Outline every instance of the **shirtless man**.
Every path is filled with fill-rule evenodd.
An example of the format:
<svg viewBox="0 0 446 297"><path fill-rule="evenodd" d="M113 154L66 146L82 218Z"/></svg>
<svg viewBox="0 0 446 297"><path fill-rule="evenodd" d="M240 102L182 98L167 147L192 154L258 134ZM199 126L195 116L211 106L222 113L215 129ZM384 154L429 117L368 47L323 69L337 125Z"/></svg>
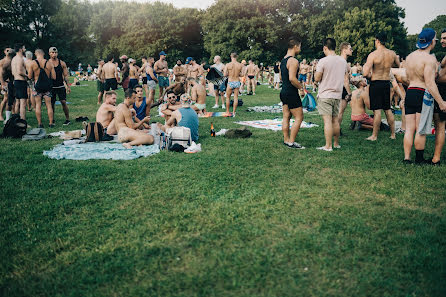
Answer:
<svg viewBox="0 0 446 297"><path fill-rule="evenodd" d="M174 94L173 90L169 90L168 92L167 90L167 103L163 104L161 107L161 111L164 115L165 121L167 122L174 111L182 107L182 106L178 99L178 96Z"/></svg>
<svg viewBox="0 0 446 297"><path fill-rule="evenodd" d="M355 84L358 88L357 90L353 91L350 104L352 109L351 116L351 121L361 122L361 128L367 129L369 130L373 130L373 120L366 112L366 106L368 110L370 108L369 87L367 83L366 79L362 79L358 82L355 82Z"/></svg>
<svg viewBox="0 0 446 297"><path fill-rule="evenodd" d="M54 68L56 75L53 81L52 96L51 101L54 115L55 111L55 103L57 98L58 98L62 106L66 119L63 125L68 125L71 123L69 119L69 111L68 106L66 102L66 96L71 92L71 88L69 83L68 74L68 69L65 62L58 58L58 51L56 47L50 47L49 51L50 59L49 61L51 62Z"/></svg>
<svg viewBox="0 0 446 297"><path fill-rule="evenodd" d="M303 59L302 64L301 62L300 67L298 81L303 84L304 89L305 88L307 81L307 75L310 69L310 67L307 63L306 59Z"/></svg>
<svg viewBox="0 0 446 297"><path fill-rule="evenodd" d="M118 80L119 80L117 67L115 63L114 64L114 59L112 55L109 55L106 60L107 60L107 64L106 62L102 69L105 80L104 85L104 91L107 92L111 90L116 90L118 85Z"/></svg>
<svg viewBox="0 0 446 297"><path fill-rule="evenodd" d="M220 85L214 85L215 104L212 108L218 108L219 106L219 98L221 97L222 104L222 108L225 108L224 99L225 84L223 83ZM225 65L221 62L221 57L217 55L217 56L214 57L214 64L211 66L213 67L222 73L224 69Z"/></svg>
<svg viewBox="0 0 446 297"><path fill-rule="evenodd" d="M385 33L379 33L376 37L375 42L376 50L369 55L366 63L364 66L364 77L371 77L371 81L369 89L370 101L370 108L374 113L374 126L372 134L367 140L376 141L379 133L381 121L381 111L384 110L387 120L391 130L391 139L395 139L395 123L393 114L390 107L390 70L393 65L400 66L400 62L398 57L395 53L384 46L387 41L387 37Z"/></svg>
<svg viewBox="0 0 446 297"><path fill-rule="evenodd" d="M24 61L24 54L26 50L24 45L20 44L16 44L15 47L16 56L12 59L11 63L11 67L12 73L14 77L14 82L15 98L19 100L20 112L20 118L26 121L26 102L28 98L28 94L27 91L28 85L26 81L27 77L25 64Z"/></svg>
<svg viewBox="0 0 446 297"><path fill-rule="evenodd" d="M430 28L426 28L418 35L418 41L416 45L418 49L410 54L406 60L405 67L410 84L406 94L405 102L406 120L406 132L404 138L404 164L412 164L410 156L415 135L415 147L416 153L415 164L423 164L428 162L424 158L424 152L426 135L420 135L418 130L419 126L424 98L427 92L432 96L439 106L439 110L446 111L446 104L439 92L435 80L435 75L437 67L437 62L435 57L430 55L430 51L436 46L436 34L434 30Z"/></svg>
<svg viewBox="0 0 446 297"><path fill-rule="evenodd" d="M187 79L189 86L189 88L191 93L192 105L193 103L192 108L200 115L204 115L204 112L206 112L206 91L205 87L201 84L197 82L194 78L189 77Z"/></svg>
<svg viewBox="0 0 446 297"><path fill-rule="evenodd" d="M118 134L115 125L114 114L116 111L116 105L117 93L114 91L106 91L105 96L104 103L100 106L96 114L96 122L101 123L104 128L107 134L112 135Z"/></svg>
<svg viewBox="0 0 446 297"><path fill-rule="evenodd" d="M155 62L154 66L154 70L157 75L158 75L159 93L160 95L163 94L164 89L168 87L169 85L169 71L167 61L165 60L166 56L166 53L162 50L159 54L159 60Z"/></svg>
<svg viewBox="0 0 446 297"><path fill-rule="evenodd" d="M242 76L243 65L237 61L237 57L238 57L237 53L233 52L230 56L232 61L226 65L224 71L224 76L228 77L228 83L226 95L226 115L230 115L229 109L230 107L230 100L232 92L234 92L233 109L233 116L235 116L236 109L238 104L238 99L240 84L241 86L240 80L241 74Z"/></svg>
<svg viewBox="0 0 446 297"><path fill-rule="evenodd" d="M435 150L434 155L431 161L431 165L440 165L440 158L443 147L444 147L445 139L446 113L440 110L437 102L435 102L434 118L435 130L436 130L435 137ZM444 57L440 65L440 69L439 74L437 78L437 83L439 92L444 100L446 97L446 57ZM441 35L441 46L446 49L446 29L443 29Z"/></svg>
<svg viewBox="0 0 446 297"><path fill-rule="evenodd" d="M187 76L192 78L197 79L202 75L204 71L201 66L202 65L197 64L193 57L190 59L189 66Z"/></svg>
<svg viewBox="0 0 446 297"><path fill-rule="evenodd" d="M131 58L128 60L129 64L129 86L127 86L131 89L134 89L139 83L139 73L138 69L135 65L135 60Z"/></svg>
<svg viewBox="0 0 446 297"><path fill-rule="evenodd" d="M120 141L123 145L123 146L130 149L135 145L148 145L153 144L154 140L153 136L146 133L137 129L145 123L150 123L150 116L147 116L137 123L134 122L132 118L132 114L130 109L135 102L135 98L136 92L132 89L128 89L126 93L125 99L123 103L119 104L115 112L115 126L117 131L119 143Z"/></svg>
<svg viewBox="0 0 446 297"><path fill-rule="evenodd" d="M347 66L347 72L345 73L344 82L344 86L342 95L342 99L340 103L339 115L338 116L339 124L340 128L342 123L343 118L343 114L351 98L352 93L350 87L350 70L351 70L349 66ZM341 56L342 57L347 61L348 57L353 55L352 54L352 48L350 44L346 42L342 42L340 46L340 50ZM341 131L341 135L342 137L342 133Z"/></svg>
<svg viewBox="0 0 446 297"><path fill-rule="evenodd" d="M105 63L103 59L100 59L98 62L97 77L97 83L98 99L98 103L96 104L100 105L102 103L104 92L105 72L103 71L103 67Z"/></svg>
<svg viewBox="0 0 446 297"><path fill-rule="evenodd" d="M154 58L149 56L147 65L145 69L145 75L147 79L147 86L149 90L148 97L149 101L153 104L155 95L155 91L158 80L153 68L154 62Z"/></svg>
<svg viewBox="0 0 446 297"><path fill-rule="evenodd" d="M40 49L35 50L36 61L33 62L33 65L30 65L28 72L28 78L34 81L35 89L34 95L36 100L36 117L38 124L39 129L44 127L41 121L41 110L42 98L44 99L47 110L49 121L49 126L50 128L54 127L53 118L54 113L53 113L51 101L51 94L52 88L51 79L55 79L56 74L52 63L48 63L48 62L44 57L44 52ZM41 69L43 69L47 76L47 87L43 87L36 85L39 80Z"/></svg>
<svg viewBox="0 0 446 297"><path fill-rule="evenodd" d="M247 66L247 64L245 60L242 60L241 65L242 63L242 68L240 76L240 80L241 84L240 85L239 92L240 94L244 93L244 88L246 84Z"/></svg>
<svg viewBox="0 0 446 297"><path fill-rule="evenodd" d="M5 56L0 62L0 81L2 89L4 92L4 98L2 101L0 110L1 112L0 116L0 120L4 120L4 124L10 119L12 111L13 106L15 101L14 92L14 76L12 75L11 62L15 54L14 50L10 48L7 48L4 50ZM3 119L3 108L6 104L6 120Z"/></svg>
<svg viewBox="0 0 446 297"><path fill-rule="evenodd" d="M149 98L149 91L147 83L148 81L146 73L146 70L149 63L148 64L148 60L146 56L144 56L140 59L142 60L142 65L140 69L139 70L139 74L142 78L142 85L145 92L147 98Z"/></svg>
<svg viewBox="0 0 446 297"><path fill-rule="evenodd" d="M122 55L120 58L120 60L122 64L122 68L120 72L121 76L121 84L123 88L124 92L128 89L129 85L129 69L128 58L126 55Z"/></svg>
<svg viewBox="0 0 446 297"><path fill-rule="evenodd" d="M173 73L175 77L175 82L179 82L180 81L182 77L186 77L187 73L187 72L186 68L182 65L182 61L180 60L178 60L176 65L173 68Z"/></svg>
<svg viewBox="0 0 446 297"><path fill-rule="evenodd" d="M247 73L247 79L248 77L247 84L247 90L248 94L249 94L256 95L255 93L256 87L256 79L255 79L259 71L259 68L254 64L252 60L249 60L249 63L246 69Z"/></svg>
<svg viewBox="0 0 446 297"><path fill-rule="evenodd" d="M34 92L34 88L33 81L31 80L27 80L28 86L28 96L29 100L27 102L28 111L33 111L31 110L36 108L36 106L35 99L33 94ZM30 51L26 51L25 54L26 59L25 61L25 65L27 73L29 73L30 69L34 63L33 60L33 53ZM31 103L31 108L30 106Z"/></svg>
<svg viewBox="0 0 446 297"><path fill-rule="evenodd" d="M173 91L175 95L179 97L180 96L183 94L187 93L188 89L188 84L185 77L182 77L180 81L166 88L162 96L163 99L169 90Z"/></svg>

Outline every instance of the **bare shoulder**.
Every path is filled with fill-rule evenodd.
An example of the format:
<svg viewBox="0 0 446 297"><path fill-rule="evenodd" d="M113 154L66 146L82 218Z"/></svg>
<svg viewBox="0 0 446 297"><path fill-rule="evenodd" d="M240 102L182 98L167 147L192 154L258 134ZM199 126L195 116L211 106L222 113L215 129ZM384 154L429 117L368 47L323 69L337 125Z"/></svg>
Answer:
<svg viewBox="0 0 446 297"><path fill-rule="evenodd" d="M60 62L61 67L66 68L67 67L65 62L61 60L59 60Z"/></svg>

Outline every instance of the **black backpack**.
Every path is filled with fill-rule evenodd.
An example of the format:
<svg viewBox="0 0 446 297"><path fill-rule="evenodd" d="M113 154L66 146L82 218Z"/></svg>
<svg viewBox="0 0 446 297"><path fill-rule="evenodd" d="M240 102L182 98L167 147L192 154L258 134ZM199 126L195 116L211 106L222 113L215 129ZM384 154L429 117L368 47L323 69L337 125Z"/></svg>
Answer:
<svg viewBox="0 0 446 297"><path fill-rule="evenodd" d="M39 63L38 60L35 60L37 64L39 67L40 71L38 79L35 85L35 90L39 93L44 93L50 91L52 88L52 81L48 76L45 71L45 70L48 60L45 63L44 67L42 68Z"/></svg>
<svg viewBox="0 0 446 297"><path fill-rule="evenodd" d="M22 138L26 133L27 125L27 124L26 120L21 119L19 115L15 114L13 114L9 120L6 123L4 127L2 137Z"/></svg>

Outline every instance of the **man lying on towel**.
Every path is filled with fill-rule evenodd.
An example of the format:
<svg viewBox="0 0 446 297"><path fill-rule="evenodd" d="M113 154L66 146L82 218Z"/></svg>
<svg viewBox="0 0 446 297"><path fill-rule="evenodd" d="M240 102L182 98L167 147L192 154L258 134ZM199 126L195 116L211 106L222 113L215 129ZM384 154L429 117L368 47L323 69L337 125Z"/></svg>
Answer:
<svg viewBox="0 0 446 297"><path fill-rule="evenodd" d="M373 130L373 119L366 112L365 107L370 108L369 87L365 79L362 79L354 84L359 88L353 92L351 102L350 101L352 111L351 114L351 120L354 121L360 122L363 129Z"/></svg>
<svg viewBox="0 0 446 297"><path fill-rule="evenodd" d="M142 125L150 122L150 116L147 116L137 123L134 122L132 118L132 113L130 109L135 102L135 96L136 92L132 89L127 89L126 94L124 102L118 105L115 114L115 126L118 133L118 140L122 143L124 147L129 148L135 145L149 145L154 143L154 140L153 136L146 133L137 129Z"/></svg>

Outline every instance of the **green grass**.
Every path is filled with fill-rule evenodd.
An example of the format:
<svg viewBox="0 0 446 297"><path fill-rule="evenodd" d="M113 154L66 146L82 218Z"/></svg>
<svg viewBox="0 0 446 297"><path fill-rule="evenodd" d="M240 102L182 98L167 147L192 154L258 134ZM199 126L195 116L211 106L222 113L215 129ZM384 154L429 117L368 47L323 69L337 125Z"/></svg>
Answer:
<svg viewBox="0 0 446 297"><path fill-rule="evenodd" d="M217 130L238 127L231 118L200 119L200 140L204 152L190 155L164 151L151 157L128 161L91 160L87 161L51 160L41 154L61 141L56 139L28 142L2 139L0 147L0 186L0 295L7 296L446 296L446 181L446 166L433 167L402 166L403 151L401 134L395 142L389 139L389 132L382 132L377 143L369 143L364 139L371 133L348 131L349 109L343 124L342 148L330 154L314 149L324 143L322 121L318 115L305 115L305 120L320 124L319 128L301 130L297 140L308 148L302 151L291 150L282 146L282 133L252 128L253 135L250 139L231 140L209 136L211 120ZM86 116L93 120L97 109L95 83L87 83L89 87L75 87L69 96L71 117ZM243 96L245 104L237 114L237 120L276 118L282 115L245 112L247 106L278 103L278 91L261 86L255 96ZM56 128L47 132L62 130L63 112L57 105ZM428 138L426 156L432 156L434 140ZM28 112L30 126L37 125L34 116ZM68 129L79 129L82 124L76 123ZM213 106L213 98L209 97L208 106ZM48 122L44 111L44 124Z"/></svg>

